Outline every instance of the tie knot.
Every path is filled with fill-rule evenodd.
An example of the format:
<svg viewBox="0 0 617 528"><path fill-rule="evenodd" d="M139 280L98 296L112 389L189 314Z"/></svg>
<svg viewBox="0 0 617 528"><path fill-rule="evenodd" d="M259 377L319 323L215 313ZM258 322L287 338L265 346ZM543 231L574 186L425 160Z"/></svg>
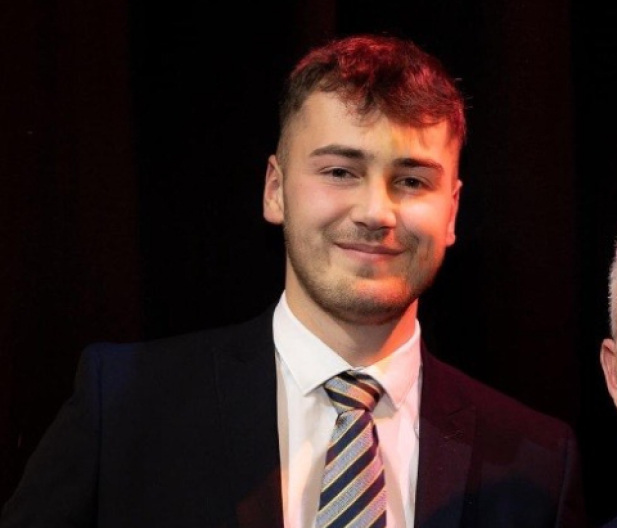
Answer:
<svg viewBox="0 0 617 528"><path fill-rule="evenodd" d="M340 374L328 380L324 385L326 391L339 415L345 411L356 409L363 409L371 413L383 393L383 389L377 381L368 375L360 373L347 371Z"/></svg>

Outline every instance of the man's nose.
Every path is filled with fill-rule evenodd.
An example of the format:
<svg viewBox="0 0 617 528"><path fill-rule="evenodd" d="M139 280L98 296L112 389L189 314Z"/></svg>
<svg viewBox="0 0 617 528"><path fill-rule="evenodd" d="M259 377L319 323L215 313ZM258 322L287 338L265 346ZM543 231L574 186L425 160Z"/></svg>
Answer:
<svg viewBox="0 0 617 528"><path fill-rule="evenodd" d="M396 226L396 214L397 204L394 199L386 181L380 178L379 179L367 180L358 191L357 200L352 210L351 219L355 222L374 230L384 228L390 228Z"/></svg>

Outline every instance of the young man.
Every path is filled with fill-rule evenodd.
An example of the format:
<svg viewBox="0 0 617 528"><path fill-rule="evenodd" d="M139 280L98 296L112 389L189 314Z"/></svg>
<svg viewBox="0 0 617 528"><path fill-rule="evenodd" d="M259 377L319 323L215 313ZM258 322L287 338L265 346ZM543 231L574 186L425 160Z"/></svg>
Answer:
<svg viewBox="0 0 617 528"><path fill-rule="evenodd" d="M616 342L617 330L617 244L610 268L608 288L609 292L609 318L612 338L608 338L604 339L601 345L600 356L600 362L603 370L608 391L616 407L617 407L617 346ZM602 527L603 528L617 528L617 517Z"/></svg>
<svg viewBox="0 0 617 528"><path fill-rule="evenodd" d="M267 163L263 200L264 219L283 227L286 249L285 288L277 305L244 324L140 344L90 346L83 354L74 392L30 461L18 490L5 508L0 527L284 527L401 527L580 528L586 526L575 437L569 425L528 408L433 358L423 344L417 314L419 297L431 284L454 237L461 185L457 169L466 131L463 97L438 60L408 41L384 36L358 35L334 41L307 54L290 74L280 106L280 141Z"/></svg>

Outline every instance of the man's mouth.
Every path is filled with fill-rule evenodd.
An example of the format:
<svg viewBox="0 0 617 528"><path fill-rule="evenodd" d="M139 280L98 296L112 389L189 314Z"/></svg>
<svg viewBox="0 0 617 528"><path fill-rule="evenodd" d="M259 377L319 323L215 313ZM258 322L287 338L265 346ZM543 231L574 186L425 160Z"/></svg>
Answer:
<svg viewBox="0 0 617 528"><path fill-rule="evenodd" d="M390 246L391 245L347 242L337 242L336 245L342 249L347 250L374 255L396 255L401 254L404 250L403 248Z"/></svg>

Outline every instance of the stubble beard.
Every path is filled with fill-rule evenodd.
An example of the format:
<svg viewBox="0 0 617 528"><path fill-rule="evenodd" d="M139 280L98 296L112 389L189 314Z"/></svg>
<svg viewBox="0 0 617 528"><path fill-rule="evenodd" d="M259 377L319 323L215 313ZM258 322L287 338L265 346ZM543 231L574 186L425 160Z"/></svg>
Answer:
<svg viewBox="0 0 617 528"><path fill-rule="evenodd" d="M410 236L405 245L410 255L407 265L388 280L388 291L384 292L382 287L374 285L375 268L368 264L358 269L354 274L350 272L332 279L328 278L328 253L312 247L302 240L299 233L294 232L286 223L283 228L287 256L300 286L316 305L336 319L350 324L377 325L387 324L400 318L414 301L432 285L443 260L443 253L436 253L432 241L421 243L417 237ZM326 231L323 236L328 242L341 239L340 235L336 236ZM368 241L368 237L347 237L343 240Z"/></svg>

